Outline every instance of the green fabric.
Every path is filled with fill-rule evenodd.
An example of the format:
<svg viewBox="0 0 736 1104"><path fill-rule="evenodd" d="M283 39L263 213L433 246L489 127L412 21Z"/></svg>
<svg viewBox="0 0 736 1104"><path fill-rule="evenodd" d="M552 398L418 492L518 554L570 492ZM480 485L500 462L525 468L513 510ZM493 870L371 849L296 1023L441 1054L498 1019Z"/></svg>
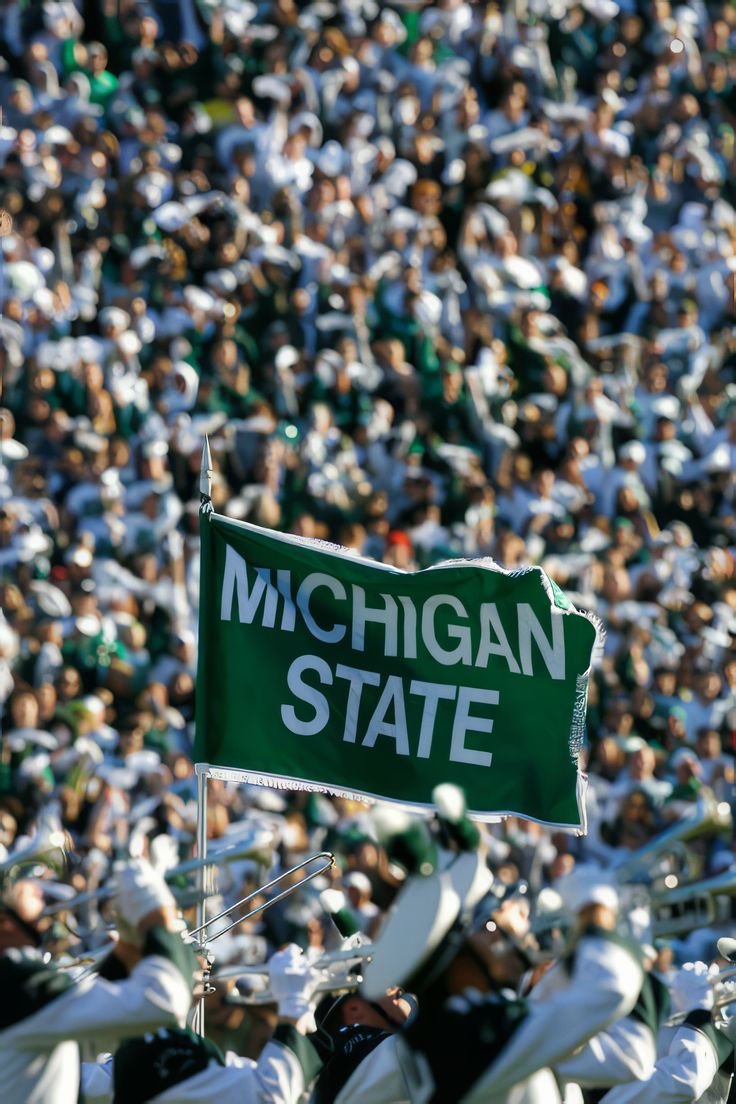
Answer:
<svg viewBox="0 0 736 1104"><path fill-rule="evenodd" d="M116 1053L113 1066L114 1104L143 1104L162 1093L206 1070L212 1061L224 1067L225 1061L219 1049L208 1039L195 1034L191 1030L170 1028L123 1042Z"/></svg>
<svg viewBox="0 0 736 1104"><path fill-rule="evenodd" d="M192 976L198 967L195 953L190 945L184 942L180 933L170 931L162 926L156 925L146 930L142 953L146 956L158 956L167 959L181 974L187 985L191 984Z"/></svg>
<svg viewBox="0 0 736 1104"><path fill-rule="evenodd" d="M128 970L120 958L113 951L104 958L97 971L99 977L112 982L122 981L128 977Z"/></svg>
<svg viewBox="0 0 736 1104"><path fill-rule="evenodd" d="M713 1022L711 1011L701 1009L697 1009L690 1012L683 1022L683 1026L689 1026L699 1031L707 1037L715 1051L719 1067L723 1065L727 1060L733 1056L734 1049L732 1044L724 1032L717 1029Z"/></svg>
<svg viewBox="0 0 736 1104"><path fill-rule="evenodd" d="M18 959L0 955L0 994L4 995L0 1002L0 1030L6 1029L35 1014L69 990L74 984L71 976L43 963L39 958L25 957Z"/></svg>
<svg viewBox="0 0 736 1104"><path fill-rule="evenodd" d="M475 992L471 1000L463 994L454 997L441 1008L432 1008L423 1015L423 1006L420 1000L418 1015L403 1032L412 1049L423 1054L430 1066L435 1088L431 1101L435 1104L461 1100L490 1067L526 1019L528 1006L524 999L509 999L496 993L482 994Z"/></svg>
<svg viewBox="0 0 736 1104"><path fill-rule="evenodd" d="M321 1071L323 1064L315 1047L308 1037L300 1034L293 1025L279 1022L273 1036L273 1042L281 1044L291 1051L297 1059L301 1067L306 1088Z"/></svg>
<svg viewBox="0 0 736 1104"><path fill-rule="evenodd" d="M337 552L319 543L283 536L211 513L203 515L195 759L299 785L316 784L329 792L377 795L406 805L431 807L431 791L438 782L453 781L466 791L469 809L479 814L518 814L556 825L581 827L574 756L584 735L588 672L597 635L595 625L555 592L539 567L508 574L468 561L408 574Z"/></svg>
<svg viewBox="0 0 736 1104"><path fill-rule="evenodd" d="M656 1038L659 1029L667 1018L669 1014L670 1004L669 991L664 983L649 973L645 973L641 991L633 1010L629 1015L645 1024Z"/></svg>

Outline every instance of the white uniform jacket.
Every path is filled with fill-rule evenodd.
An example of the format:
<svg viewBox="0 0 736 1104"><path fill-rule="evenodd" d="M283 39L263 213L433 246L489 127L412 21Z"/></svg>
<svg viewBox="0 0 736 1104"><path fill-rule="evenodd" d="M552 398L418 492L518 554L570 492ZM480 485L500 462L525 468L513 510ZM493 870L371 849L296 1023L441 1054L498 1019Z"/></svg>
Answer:
<svg viewBox="0 0 736 1104"><path fill-rule="evenodd" d="M618 1086L605 1095L601 1104L721 1104L728 1100L729 1086L733 1069L733 1049L728 1039L715 1028L709 1012L697 1011L688 1016L676 1029L665 1053L658 1058L654 1071L646 1082Z"/></svg>
<svg viewBox="0 0 736 1104"><path fill-rule="evenodd" d="M191 1002L191 977L196 962L179 935L157 927L147 932L145 956L124 980L112 981L96 975L75 983L69 976L30 957L12 954L0 957L0 1065L2 1084L0 1099L6 1104L76 1104L80 1084L80 1044L93 1039L108 1043L144 1031L184 1022Z"/></svg>
<svg viewBox="0 0 736 1104"><path fill-rule="evenodd" d="M422 1009L405 1037L414 1049L416 1076L411 1086L411 1104L552 1104L560 1104L560 1092L550 1070L610 1024L632 1011L642 987L643 969L628 946L612 934L593 927L581 936L570 972L547 987L547 995L528 1002L470 990L447 1001L437 1015L429 1015L422 1024Z"/></svg>

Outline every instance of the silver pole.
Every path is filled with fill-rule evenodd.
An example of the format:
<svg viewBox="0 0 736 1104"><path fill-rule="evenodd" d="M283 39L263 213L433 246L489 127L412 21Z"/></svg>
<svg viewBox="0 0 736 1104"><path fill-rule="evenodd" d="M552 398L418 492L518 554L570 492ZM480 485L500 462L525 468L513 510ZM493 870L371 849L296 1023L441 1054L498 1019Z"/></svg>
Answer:
<svg viewBox="0 0 736 1104"><path fill-rule="evenodd" d="M197 905L196 916L197 927L205 929L198 943L198 952L205 960L203 971L203 990L192 1017L192 1028L201 1036L205 1036L205 995L209 988L209 975L211 963L211 953L208 947L206 924L206 901L204 895L208 877L207 866L203 863L197 873L197 887L201 894L201 899ZM200 860L207 857L207 788L208 764L195 764L197 783L197 856ZM212 511L211 493L212 483L212 460L208 437L205 435L201 458L199 488L200 492L200 512L207 513Z"/></svg>
<svg viewBox="0 0 736 1104"><path fill-rule="evenodd" d="M211 507L212 474L213 470L211 452L208 438L205 434L201 460L199 488L200 492L200 499L202 507L209 503Z"/></svg>
<svg viewBox="0 0 736 1104"><path fill-rule="evenodd" d="M195 768L197 780L197 858L204 859L207 855L207 790L208 768L206 764L196 764ZM206 925L206 900L204 893L206 886L207 869L204 863L197 872L197 886L203 896L196 906L196 926ZM204 1005L205 997L203 992L193 1016L193 1029L203 1037L205 1033L205 1010ZM199 951L208 960L207 934L205 929L199 945Z"/></svg>

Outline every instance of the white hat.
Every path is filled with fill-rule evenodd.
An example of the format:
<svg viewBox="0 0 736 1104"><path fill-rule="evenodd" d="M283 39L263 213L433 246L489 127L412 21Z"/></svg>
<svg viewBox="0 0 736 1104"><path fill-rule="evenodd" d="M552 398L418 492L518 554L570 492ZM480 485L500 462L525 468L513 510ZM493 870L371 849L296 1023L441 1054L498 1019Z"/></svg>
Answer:
<svg viewBox="0 0 736 1104"><path fill-rule="evenodd" d="M344 152L342 146L336 141L330 139L322 148L317 155L316 162L317 167L324 175L332 177L338 176L343 167L344 159Z"/></svg>
<svg viewBox="0 0 736 1104"><path fill-rule="evenodd" d="M280 105L288 107L291 102L291 93L289 85L290 77L271 74L265 74L256 77L252 83L253 92L260 98L275 100Z"/></svg>
<svg viewBox="0 0 736 1104"><path fill-rule="evenodd" d="M210 293L204 289L194 285L188 285L184 290L183 295L185 303L189 308L207 313L215 307L216 303L215 297Z"/></svg>
<svg viewBox="0 0 736 1104"><path fill-rule="evenodd" d="M468 913L492 890L493 878L482 855L469 851L458 854L444 870L425 876L418 875L410 878L395 899L378 939L374 944L373 957L364 967L364 981L360 990L367 999L374 999L381 995L391 986L407 982L421 970L463 912Z"/></svg>
<svg viewBox="0 0 736 1104"><path fill-rule="evenodd" d="M238 285L238 280L236 275L231 269L219 269L208 272L204 278L205 284L214 291L222 295L228 295L235 291Z"/></svg>
<svg viewBox="0 0 736 1104"><path fill-rule="evenodd" d="M555 887L561 898L565 910L573 915L587 906L597 904L617 912L619 905L618 894L610 877L600 868L592 864L583 864L575 867L573 871L558 880Z"/></svg>
<svg viewBox="0 0 736 1104"><path fill-rule="evenodd" d="M183 203L176 201L170 201L160 206L158 210L154 211L152 217L157 226L169 233L176 231L189 222L192 216L189 210L185 207Z"/></svg>
<svg viewBox="0 0 736 1104"><path fill-rule="evenodd" d="M657 418L665 418L672 421L677 421L680 413L680 401L673 395L663 395L655 400L651 405L651 409Z"/></svg>
<svg viewBox="0 0 736 1104"><path fill-rule="evenodd" d="M72 607L66 595L57 587L45 580L35 580L30 583L30 588L34 595L39 608L46 616L61 620L71 615Z"/></svg>
<svg viewBox="0 0 736 1104"><path fill-rule="evenodd" d="M104 329L110 327L123 330L127 329L131 323L130 315L119 307L109 306L100 311L98 318L100 326Z"/></svg>
<svg viewBox="0 0 736 1104"><path fill-rule="evenodd" d="M317 115L309 111L300 111L291 117L289 124L289 134L292 135L302 128L307 128L310 132L310 145L320 146L322 141L323 129L322 125Z"/></svg>
<svg viewBox="0 0 736 1104"><path fill-rule="evenodd" d="M397 43L401 43L407 38L407 29L395 11L389 8L384 8L381 12L378 24L387 25L395 32Z"/></svg>
<svg viewBox="0 0 736 1104"><path fill-rule="evenodd" d="M369 878L363 873L359 871L351 871L343 877L343 885L347 888L354 888L362 893L372 894L372 887Z"/></svg>
<svg viewBox="0 0 736 1104"><path fill-rule="evenodd" d="M643 464L646 458L646 451L644 446L641 442L632 440L627 442L621 446L618 453L619 459L623 461L630 460L639 465Z"/></svg>

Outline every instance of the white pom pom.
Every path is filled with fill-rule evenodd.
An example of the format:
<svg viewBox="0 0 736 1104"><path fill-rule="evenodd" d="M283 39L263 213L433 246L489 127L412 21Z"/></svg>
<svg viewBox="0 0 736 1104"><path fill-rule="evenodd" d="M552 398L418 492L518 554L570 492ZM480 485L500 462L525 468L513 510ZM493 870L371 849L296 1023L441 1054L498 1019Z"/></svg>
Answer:
<svg viewBox="0 0 736 1104"><path fill-rule="evenodd" d="M346 903L345 895L340 890L328 888L322 891L319 896L320 902L323 908L327 914L333 915L339 912L345 907Z"/></svg>
<svg viewBox="0 0 736 1104"><path fill-rule="evenodd" d="M435 787L432 793L432 799L439 816L450 823L454 824L460 821L465 813L465 797L462 790L452 783L444 783Z"/></svg>
<svg viewBox="0 0 736 1104"><path fill-rule="evenodd" d="M389 805L383 805L374 809L372 813L372 819L378 841L382 842L394 836L399 835L407 831L413 820L408 813L394 808Z"/></svg>

